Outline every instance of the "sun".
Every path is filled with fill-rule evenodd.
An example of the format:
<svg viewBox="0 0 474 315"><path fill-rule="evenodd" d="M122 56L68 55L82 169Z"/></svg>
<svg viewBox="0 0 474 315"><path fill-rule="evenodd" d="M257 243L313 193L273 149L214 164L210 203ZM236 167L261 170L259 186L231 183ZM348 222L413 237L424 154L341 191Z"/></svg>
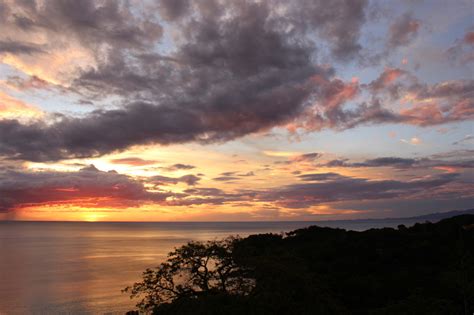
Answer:
<svg viewBox="0 0 474 315"><path fill-rule="evenodd" d="M85 213L83 219L84 221L89 222L95 222L101 220L99 219L103 217L104 216L96 213Z"/></svg>

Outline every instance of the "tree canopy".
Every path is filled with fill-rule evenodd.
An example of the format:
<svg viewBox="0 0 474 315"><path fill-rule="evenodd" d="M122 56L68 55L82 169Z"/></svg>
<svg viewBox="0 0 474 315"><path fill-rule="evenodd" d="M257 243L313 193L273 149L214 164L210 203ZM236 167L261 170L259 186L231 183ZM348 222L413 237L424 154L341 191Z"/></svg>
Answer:
<svg viewBox="0 0 474 315"><path fill-rule="evenodd" d="M225 294L230 295L245 295L250 293L255 283L254 279L249 277L247 269L237 264L233 257L234 245L241 239L233 237L229 237L223 240L203 242L191 242L176 249L168 255L168 260L154 269L147 269L143 274L143 280L122 290L131 294L131 297L141 297L142 299L137 305L140 311L147 312L153 311L158 307L178 300L198 298L205 295Z"/></svg>
<svg viewBox="0 0 474 315"><path fill-rule="evenodd" d="M472 314L474 307L474 215L463 215L433 223L416 224L410 227L375 229L359 232L314 226L282 235L268 234L252 235L246 238L228 238L221 241L191 242L170 253L166 261L156 268L145 270L143 280L126 289L131 296L143 299L137 305L140 312L159 314L376 314Z"/></svg>

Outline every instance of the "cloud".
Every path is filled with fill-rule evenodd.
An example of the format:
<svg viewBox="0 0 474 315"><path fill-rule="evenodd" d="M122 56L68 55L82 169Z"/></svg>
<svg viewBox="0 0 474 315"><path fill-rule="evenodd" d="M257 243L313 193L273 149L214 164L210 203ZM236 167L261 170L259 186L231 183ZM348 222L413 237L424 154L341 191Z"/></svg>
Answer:
<svg viewBox="0 0 474 315"><path fill-rule="evenodd" d="M474 43L474 31L470 31L466 32L463 38L459 38L455 40L451 46L444 53L444 54L451 64L464 66L470 63L474 62L474 53L473 49Z"/></svg>
<svg viewBox="0 0 474 315"><path fill-rule="evenodd" d="M167 20L171 21L176 20L187 14L189 9L190 9L190 1L188 0L164 0L160 1L159 6L161 16Z"/></svg>
<svg viewBox="0 0 474 315"><path fill-rule="evenodd" d="M278 151L266 150L261 152L266 156L275 157L288 157L300 155L301 154L297 152L285 151Z"/></svg>
<svg viewBox="0 0 474 315"><path fill-rule="evenodd" d="M11 170L0 170L0 211L10 211L16 208L34 205L52 205L71 204L83 207L100 207L104 208L115 207L129 207L138 206L148 202L157 203L162 203L173 194L165 192L150 192L145 189L142 183L127 176L112 171L108 172L99 171L93 165L75 172L37 171Z"/></svg>
<svg viewBox="0 0 474 315"><path fill-rule="evenodd" d="M293 118L296 109L291 101L293 97L299 99L307 97L294 87L281 87L269 91L259 90L260 95L256 101L248 92L239 94L235 100L229 99L232 95L221 96L233 103L242 105L214 108L218 103L203 103L203 107L198 111L176 106L156 106L146 103L131 104L125 109L95 111L85 118L62 118L52 126L40 123L25 125L13 120L0 121L0 153L15 158L33 160L51 160L78 157L96 156L124 149L135 144L159 143L163 144L178 143L193 141L204 143L229 140L253 132L274 126L279 121L283 122ZM387 123L405 123L426 126L474 118L472 93L474 93L472 80L449 81L433 85L412 84L401 89L412 94L415 103L413 108L404 109L398 113L384 108L378 99L368 104L363 103L355 109L343 109L343 100L333 101L326 98L326 112L320 112L322 104L317 104L313 112L309 113L300 124L303 129L318 130L327 127L341 129L352 128L360 124ZM322 96L336 81L323 80L321 84L315 86ZM282 102L280 108L275 108L272 99ZM228 115L241 118L230 121L226 119ZM346 87L342 85L336 91L345 91ZM207 108L212 111L212 115L206 115ZM124 129L128 132L112 132ZM259 106L251 101L261 102ZM252 112L258 107L258 112ZM433 101L427 103L428 98Z"/></svg>
<svg viewBox="0 0 474 315"><path fill-rule="evenodd" d="M403 70L396 68L386 68L379 76L378 78L373 81L369 84L369 88L374 92L376 92L380 90L388 88L396 80L405 74L407 74L407 72Z"/></svg>
<svg viewBox="0 0 474 315"><path fill-rule="evenodd" d="M45 51L38 45L34 45L36 44L14 41L13 41L9 39L7 40L0 40L0 54L8 53L11 54L25 54L30 55L40 53L44 53Z"/></svg>
<svg viewBox="0 0 474 315"><path fill-rule="evenodd" d="M27 74L74 91L77 90L72 85L72 81L83 71L93 68L106 59L111 51L124 53L128 50L139 51L150 49L162 34L162 27L149 15L145 16L139 6L133 7L126 1L70 1L54 0L45 2L12 0L13 1L2 1L2 12L5 16L0 19L0 26L2 30L0 37L4 53L0 55L0 61ZM15 37L14 43L10 40Z"/></svg>
<svg viewBox="0 0 474 315"><path fill-rule="evenodd" d="M345 0L334 1L330 7L325 0L305 0L295 3L287 4L294 12L290 19L299 24L308 31L314 29L318 30L320 36L328 41L331 51L331 55L338 60L347 60L357 55L362 48L358 40L360 35L361 29L366 20L366 13L369 2L365 0L343 1ZM286 1L277 1L279 5L289 3Z"/></svg>
<svg viewBox="0 0 474 315"><path fill-rule="evenodd" d="M10 15L1 22L4 32L4 36L9 36L15 31L22 31L31 35L40 33L47 36L49 40L53 40L56 35L68 35L70 39L79 41L86 46L98 46L106 43L117 48L128 47L142 48L161 36L161 26L143 16L139 18L133 14L131 7L122 1L105 1L99 2L88 0L78 2L74 1L51 0L44 3L33 2L15 1L4 3L5 8L10 11Z"/></svg>
<svg viewBox="0 0 474 315"><path fill-rule="evenodd" d="M30 76L26 78L25 78L18 76L10 76L4 81L7 86L17 90L22 91L34 89L41 90L46 90L50 89L51 85L47 82L35 76Z"/></svg>
<svg viewBox="0 0 474 315"><path fill-rule="evenodd" d="M234 176L229 175L225 175L223 176L219 176L212 179L215 181L226 182L230 182L240 180L241 178Z"/></svg>
<svg viewBox="0 0 474 315"><path fill-rule="evenodd" d="M474 157L474 149L464 149L462 150L455 150L433 154L431 157L435 159L453 159L457 160L462 159L467 159L472 158L473 155Z"/></svg>
<svg viewBox="0 0 474 315"><path fill-rule="evenodd" d="M249 172L238 174L238 176L245 177L250 177L255 176L255 173L253 171L249 171Z"/></svg>
<svg viewBox="0 0 474 315"><path fill-rule="evenodd" d="M412 138L408 140L404 139L401 139L400 141L407 144L414 145L419 145L423 142L422 141L420 138L416 137L412 137Z"/></svg>
<svg viewBox="0 0 474 315"><path fill-rule="evenodd" d="M315 161L317 159L322 156L322 154L314 152L315 153L298 154L290 155L288 156L288 160L284 161L275 161L274 164L283 164L288 165L302 163L311 163ZM278 154L274 156L285 156L283 155L278 155Z"/></svg>
<svg viewBox="0 0 474 315"><path fill-rule="evenodd" d="M467 135L463 138L457 141L453 142L453 145L468 144L474 143L474 135L468 134L470 135Z"/></svg>
<svg viewBox="0 0 474 315"><path fill-rule="evenodd" d="M315 174L306 174L298 176L301 180L306 181L323 181L334 180L344 178L344 177L336 173L319 173Z"/></svg>
<svg viewBox="0 0 474 315"><path fill-rule="evenodd" d="M469 120L474 118L474 80L453 80L431 85L416 84L408 87L409 93L413 99L414 107L400 111L399 116L402 121L411 124L423 126L434 125L455 121Z"/></svg>
<svg viewBox="0 0 474 315"><path fill-rule="evenodd" d="M127 157L129 158L125 158L113 159L109 161L113 164L121 164L133 166L141 166L152 165L157 163L157 161L153 160L146 160L136 157Z"/></svg>
<svg viewBox="0 0 474 315"><path fill-rule="evenodd" d="M466 44L474 45L474 31L471 31L466 33L463 39Z"/></svg>
<svg viewBox="0 0 474 315"><path fill-rule="evenodd" d="M455 160L443 160L439 158L442 156L434 156L434 158L411 158L389 157L381 157L367 160L360 162L350 162L349 159L338 159L319 164L316 166L323 167L339 167L358 168L365 167L369 168L380 167L390 167L398 169L405 169L416 168L423 169L434 168L441 169L439 168L452 169L467 169L474 168L474 160L469 158L471 157L467 155L464 159L461 154L454 154ZM452 156L448 156L448 158L452 158Z"/></svg>
<svg viewBox="0 0 474 315"><path fill-rule="evenodd" d="M218 205L232 203L265 203L277 208L296 209L318 206L328 203L347 202L357 202L379 200L386 202L390 200L430 200L435 199L439 200L469 196L473 184L468 182L462 183L459 173L448 173L408 181L390 180L372 180L345 176L337 173L318 173L298 176L303 183L297 183L276 187L271 187L260 190L240 190L234 193L228 193L222 190L213 188L191 189L184 191L193 195L182 199L173 200L173 205L214 204ZM460 189L459 184L465 188Z"/></svg>
<svg viewBox="0 0 474 315"><path fill-rule="evenodd" d="M426 127L458 121L462 121L474 119L474 80L456 80L446 81L430 85L422 83L413 75L407 71L394 68L387 68L377 79L362 88L366 88L373 93L372 98L369 102L360 104L356 109L340 111L339 128L343 129L350 128L363 124L388 123L401 123ZM393 103L398 102L403 109L395 110L384 107L384 103Z"/></svg>
<svg viewBox="0 0 474 315"><path fill-rule="evenodd" d="M197 185L201 178L195 175L189 174L188 175L184 175L180 177L171 177L163 176L159 175L150 177L146 181L155 185L165 185L172 184L174 185L182 182L183 183L187 184L188 186L192 186Z"/></svg>
<svg viewBox="0 0 474 315"><path fill-rule="evenodd" d="M276 205L289 208L304 208L323 203L350 200L368 200L409 198L421 193L428 195L436 189L453 182L457 178L458 174L444 174L440 176L426 179L414 180L405 182L394 180L370 180L362 178L357 178L347 177L332 173L328 173L332 175L324 174L312 174L316 177L312 180L308 174L306 179L310 183L298 183L289 185L276 189L268 191L261 196L262 200L268 201L275 200Z"/></svg>
<svg viewBox="0 0 474 315"><path fill-rule="evenodd" d="M408 181L390 180L372 180L345 176L337 173L325 173L305 174L298 177L301 182L280 186L263 188L259 190L241 189L231 192L212 187L200 188L191 187L178 194L162 190L159 186L183 182L191 186L196 184L199 177L188 175L177 178L158 176L136 179L113 171L103 172L91 165L75 172L44 171L31 171L12 168L1 168L0 173L0 208L3 212L31 206L66 206L70 205L86 208L121 208L136 207L148 204L168 206L179 206L237 204L246 204L251 205L264 203L270 207L293 209L315 206L327 203L346 201L358 202L368 200L447 199L472 194L472 181L463 180L459 173L447 173ZM383 163L379 160L377 165L390 163L387 159ZM151 190L145 188L151 184L155 186ZM399 164L409 163L406 161L395 161Z"/></svg>
<svg viewBox="0 0 474 315"><path fill-rule="evenodd" d="M70 90L92 98L104 98L118 96L123 100L121 108L112 110L98 110L79 118L64 116L56 121L24 125L13 120L0 122L0 154L19 159L43 161L97 156L123 150L132 145L153 143L160 144L195 142L205 143L226 141L288 123L303 111L308 101L318 96L318 88L310 78L317 76L330 81L335 72L332 68L315 64L313 57L317 49L313 39L316 34L329 44L336 58L343 60L358 52L359 31L365 20L366 1L339 1L328 7L324 1L306 1L296 4L273 0L259 2L239 1L226 3L210 1L164 1L159 4L160 13L172 23L175 49L166 55L157 52L154 45L159 44L164 27L146 12L148 6L132 9L126 2L114 1L97 2L49 1L43 6L20 3L7 7L13 17L3 21L1 26L6 37L22 29L25 39L33 40L43 34L47 58L65 50L57 42L71 49L62 60L70 66L52 74L51 70L62 67L49 65L45 58L40 61L24 58L19 55L9 56L10 64L48 82L59 83ZM79 58L69 58L73 51Z"/></svg>
<svg viewBox="0 0 474 315"><path fill-rule="evenodd" d="M312 152L314 153L309 153L298 155L289 158L293 162L312 162L322 156L321 155L320 153Z"/></svg>
<svg viewBox="0 0 474 315"><path fill-rule="evenodd" d="M51 1L43 3L17 1L4 3L5 18L0 19L0 39L5 51L0 57L3 62L37 80L52 85L91 101L116 102L80 116L58 114L44 120L26 123L9 118L0 120L0 157L41 162L75 158L95 157L125 150L134 145L197 143L204 144L225 142L251 134L265 132L275 127L287 127L290 132L307 132L328 129L342 130L368 124L397 123L428 126L474 118L472 80L442 82L430 85L421 83L406 71L394 68L386 69L372 84L362 85L357 81L346 82L336 76L337 65L358 57L361 49L359 38L366 19L368 0L334 1L330 6L323 0L290 2L279 0L253 1L165 1L134 6L127 1ZM389 40L393 46L405 45L418 33L419 21L405 13L391 25ZM412 96L411 107L396 111L390 106L395 101L401 102L408 93ZM46 53L21 53L19 42L43 49ZM319 55L328 49L330 64L319 64ZM364 102L357 99L368 93L369 97Z"/></svg>
<svg viewBox="0 0 474 315"><path fill-rule="evenodd" d="M0 119L20 119L23 121L34 120L38 119L43 116L43 112L38 108L34 106L12 97L9 95L0 91Z"/></svg>
<svg viewBox="0 0 474 315"><path fill-rule="evenodd" d="M397 18L390 26L389 31L388 43L388 47L391 49L402 46L408 45L416 36L418 32L420 25L420 21L412 17L411 13L405 13Z"/></svg>
<svg viewBox="0 0 474 315"><path fill-rule="evenodd" d="M178 163L165 167L160 167L160 169L162 169L166 171L173 172L171 171L186 170L194 169L195 167L195 166L187 164Z"/></svg>

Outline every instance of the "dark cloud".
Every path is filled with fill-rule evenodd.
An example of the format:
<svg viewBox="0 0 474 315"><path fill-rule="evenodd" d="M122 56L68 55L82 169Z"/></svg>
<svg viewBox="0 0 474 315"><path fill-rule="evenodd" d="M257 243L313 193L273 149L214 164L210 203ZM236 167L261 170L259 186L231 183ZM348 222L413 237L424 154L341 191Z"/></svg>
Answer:
<svg viewBox="0 0 474 315"><path fill-rule="evenodd" d="M389 31L388 43L388 47L391 49L401 46L405 46L409 44L416 36L418 32L420 25L420 20L416 19L409 13L405 13L397 18L390 26Z"/></svg>
<svg viewBox="0 0 474 315"><path fill-rule="evenodd" d="M192 189L187 189L183 191L186 193L201 196L219 196L227 194L222 190L217 188L190 188Z"/></svg>
<svg viewBox="0 0 474 315"><path fill-rule="evenodd" d="M95 157L127 149L132 145L224 142L279 126L286 126L290 130L314 131L329 128L341 130L365 124L400 123L427 126L473 118L472 81L453 81L430 85L410 81L394 85L390 75L409 76L397 68L386 71L369 86L361 86L356 82L344 82L336 77L335 67L318 64L318 53L329 47L334 62L356 58L360 51L359 36L366 19L368 0L336 0L329 5L323 0L305 0L294 2L278 0L256 1L161 1L158 5L148 4L132 7L128 1L67 1L51 0L41 5L33 1L16 1L14 5L2 4L8 18L0 19L0 43L9 43L6 37L19 32L32 39L41 34L47 43L41 47L47 53L60 51L71 42L83 50L96 64L74 69L67 89L80 95L81 99L102 100L118 99L119 104L79 116L54 115L54 119L26 124L15 120L0 120L0 157L35 161L51 161L72 158ZM389 39L392 45L405 45L417 33L419 22L406 13L392 24ZM383 106L409 92L416 94L416 106L399 113ZM368 91L374 96L366 102L352 104L362 91ZM166 37L170 42L163 43L163 32L169 32ZM428 104L429 95L434 96L436 102ZM392 95L390 101L383 98L386 93ZM21 48L10 46L9 51ZM157 7L160 14L152 14Z"/></svg>
<svg viewBox="0 0 474 315"><path fill-rule="evenodd" d="M46 52L40 47L42 46L34 44L31 43L21 42L9 40L0 40L0 54L4 53L17 54L25 54L29 55L33 54L42 53Z"/></svg>
<svg viewBox="0 0 474 315"><path fill-rule="evenodd" d="M376 93L381 90L385 89L389 87L399 78L407 73L406 71L396 68L386 68L379 76L378 78L373 81L368 85L370 90L371 90L375 93Z"/></svg>
<svg viewBox="0 0 474 315"><path fill-rule="evenodd" d="M255 173L252 171L248 171L250 172L238 174L238 176L245 177L250 177L255 176Z"/></svg>
<svg viewBox="0 0 474 315"><path fill-rule="evenodd" d="M223 175L225 176L221 176L213 178L214 181L226 182L237 181L235 180L240 180L241 178L235 176L231 176L227 175L228 176Z"/></svg>
<svg viewBox="0 0 474 315"><path fill-rule="evenodd" d="M344 166L346 162L349 159L336 159L329 161L323 164L318 165L320 166L327 167L337 167Z"/></svg>
<svg viewBox="0 0 474 315"><path fill-rule="evenodd" d="M416 94L419 99L438 98L460 97L465 98L470 98L474 97L474 80L451 80L431 85L421 84L414 85L410 87L411 91Z"/></svg>
<svg viewBox="0 0 474 315"><path fill-rule="evenodd" d="M452 169L465 168L474 168L474 159L445 160L426 158L411 158L389 157L379 157L381 158L369 159L362 162L351 162L347 159L338 159L317 165L321 167L347 167L351 168L368 167L391 167L399 169L414 168L448 168Z"/></svg>
<svg viewBox="0 0 474 315"><path fill-rule="evenodd" d="M175 178L156 176L138 180L114 171L103 172L91 165L76 172L38 171L30 171L7 168L0 168L0 210L4 212L27 206L74 204L86 207L133 207L149 203L171 206L186 206L210 204L219 205L229 203L246 203L263 202L277 207L298 208L313 206L325 203L346 201L419 199L446 199L472 195L472 181L462 180L459 174L453 173L407 181L391 180L373 180L349 177L334 173L307 174L299 176L302 182L259 190L240 190L233 192L228 192L215 188L189 188L180 193L172 193L161 190L158 186L183 182L192 185L197 183L198 177L191 175ZM145 188L145 184L155 184L154 190L150 191Z"/></svg>
<svg viewBox="0 0 474 315"><path fill-rule="evenodd" d="M7 85L19 90L24 90L37 89L46 90L50 88L50 84L46 81L41 79L36 76L32 76L25 78L24 78L17 76L9 76L6 81Z"/></svg>
<svg viewBox="0 0 474 315"><path fill-rule="evenodd" d="M127 176L112 171L108 172L99 171L92 165L75 172L38 171L34 172L8 169L0 171L0 211L8 211L20 207L45 204L66 204L70 203L93 207L129 207L138 206L148 202L157 203L162 203L173 194L166 192L150 192L145 189L142 183Z"/></svg>
<svg viewBox="0 0 474 315"><path fill-rule="evenodd" d="M334 180L344 178L344 177L336 173L319 173L315 174L306 174L298 176L301 180L306 181L321 181Z"/></svg>
<svg viewBox="0 0 474 315"><path fill-rule="evenodd" d="M159 5L160 13L162 17L168 20L172 21L178 19L186 14L190 8L190 1L188 0L160 0Z"/></svg>
<svg viewBox="0 0 474 315"><path fill-rule="evenodd" d="M474 45L474 31L471 31L466 33L463 39L465 43L472 45Z"/></svg>
<svg viewBox="0 0 474 315"><path fill-rule="evenodd" d="M193 195L182 199L174 201L174 205L213 204L252 202L265 202L278 207L289 208L304 208L328 203L345 201L358 202L374 200L397 200L404 199L423 200L457 198L461 196L469 196L473 183L461 183L458 173L444 174L437 176L407 181L391 180L371 180L364 178L356 178L344 176L336 173L322 173L318 174L306 174L299 177L305 183L299 183L278 187L269 188L262 190L241 190L235 193L227 193L219 189L212 188L196 189L189 189L184 192ZM459 189L459 185L466 187L462 190Z"/></svg>
<svg viewBox="0 0 474 315"><path fill-rule="evenodd" d="M408 87L407 90L414 95L414 104L413 108L400 111L399 116L402 122L416 125L425 126L435 125L450 122L468 120L474 119L474 80L453 80L432 85L420 84L415 84Z"/></svg>
<svg viewBox="0 0 474 315"><path fill-rule="evenodd" d="M232 176L237 173L233 171L228 171L230 172L224 172L219 174L219 175L224 176Z"/></svg>
<svg viewBox="0 0 474 315"><path fill-rule="evenodd" d="M226 192L220 189L214 188L193 188L182 191L189 195L184 198L178 198L173 201L172 204L177 206L182 205L187 206L207 204L220 205L228 203L232 203L236 202L238 203L247 202L251 203L256 197L257 192L251 191L245 191L234 193Z"/></svg>
<svg viewBox="0 0 474 315"><path fill-rule="evenodd" d="M400 168L410 167L416 164L419 164L427 161L429 159L412 159L408 158L390 157L379 157L381 158L369 159L364 162L360 163L352 163L356 167L379 167L390 166Z"/></svg>
<svg viewBox="0 0 474 315"><path fill-rule="evenodd" d="M465 137L461 139L454 142L453 141L453 145L457 145L464 144L474 143L474 135L466 135Z"/></svg>
<svg viewBox="0 0 474 315"><path fill-rule="evenodd" d="M445 54L446 58L451 64L461 66L469 65L470 63L474 62L474 50L473 52L474 44L474 32L471 26L471 30L466 32L463 38L459 38L455 40L451 46L446 50L444 54Z"/></svg>
<svg viewBox="0 0 474 315"><path fill-rule="evenodd" d="M174 185L182 182L190 186L192 186L197 185L201 178L195 175L189 174L190 175L186 175L179 177L170 177L158 175L147 178L147 182L157 185L163 185L174 184Z"/></svg>
<svg viewBox="0 0 474 315"><path fill-rule="evenodd" d="M365 19L366 1L338 1L329 7L324 1L305 1L295 4L274 0L260 2L246 1L233 1L225 4L217 1L165 1L160 3L160 12L169 19L178 40L174 51L165 56L156 52L153 46L162 35L162 27L145 12L136 13L126 2L108 1L99 3L92 1L49 1L42 5L18 3L23 21L29 20L28 29L45 32L51 37L68 34L92 52L98 66L82 69L72 82L71 89L94 98L102 98L118 95L125 99L122 108L113 110L99 110L80 118L63 117L52 123L38 123L24 125L16 121L0 121L0 154L12 158L41 161L98 156L139 144L168 144L195 141L203 143L225 141L288 123L302 112L319 94L317 86L311 78L316 75L330 81L334 74L333 68L317 66L314 58L317 46L313 39L316 32L332 47L334 56L343 59L357 52L359 31ZM19 25L8 19L3 26L13 29ZM278 6L286 13L275 11Z"/></svg>
<svg viewBox="0 0 474 315"><path fill-rule="evenodd" d="M271 191L266 192L260 197L264 201L269 201L274 200L276 205L291 208L302 208L317 205L323 203L350 200L369 200L401 198L409 198L421 193L428 194L438 188L451 183L455 181L459 174L446 174L436 177L405 182L394 180L370 180L362 178L353 178L340 175L330 175L326 176L320 174L316 174L315 182L293 184ZM321 182L320 177L327 179ZM307 181L311 181L309 177Z"/></svg>
<svg viewBox="0 0 474 315"><path fill-rule="evenodd" d="M336 122L339 129L351 128L362 124L401 123L422 126L430 126L474 119L474 80L452 80L430 85L419 82L417 78L407 71L394 68L387 68L378 78L368 85L362 87L369 89L374 95L368 103L363 103L351 110L345 110L339 109L339 116ZM409 96L409 106L397 112L384 107L383 104L401 100L405 96Z"/></svg>
<svg viewBox="0 0 474 315"><path fill-rule="evenodd" d="M321 154L319 153L314 152L312 153L308 153L296 156L292 158L292 160L298 162L305 161L309 161L309 162L313 161L321 156Z"/></svg>
<svg viewBox="0 0 474 315"><path fill-rule="evenodd" d="M322 154L318 153L305 153L307 154L303 154L290 157L288 161L277 161L273 163L278 164L288 164L286 165L297 163L311 163L313 162L320 157L321 157Z"/></svg>
<svg viewBox="0 0 474 315"><path fill-rule="evenodd" d="M177 163L178 164L174 164L167 167L165 167L161 168L167 171L171 171L186 170L194 169L195 167L195 166L187 164Z"/></svg>
<svg viewBox="0 0 474 315"><path fill-rule="evenodd" d="M347 60L357 55L361 48L361 46L358 41L360 35L360 31L366 19L366 10L369 2L365 0L357 0L351 1L341 0L333 1L330 6L325 0L305 0L292 3L292 7L298 14L293 17L296 23L307 23L304 27L309 30L314 29L319 30L319 35L323 38L329 41L332 56L339 60Z"/></svg>
<svg viewBox="0 0 474 315"><path fill-rule="evenodd" d="M70 0L53 0L42 3L35 1L13 1L10 8L10 17L0 20L0 26L9 31L21 31L40 32L44 35L52 36L56 34L67 35L79 41L86 47L99 48L103 43L119 48L127 48L140 49L150 45L162 35L162 27L152 20L143 16L137 17L130 6L126 1L118 1L108 0L99 2L91 0L76 1Z"/></svg>
<svg viewBox="0 0 474 315"><path fill-rule="evenodd" d="M309 84L314 80L308 78L303 85L283 82L284 75L275 77L272 73L266 82L260 75L260 84L269 83L268 87L255 85L244 80L232 83L236 87L231 93L204 95L200 98L207 100L202 102L197 100L194 106L164 105L158 106L147 103L133 103L123 109L109 110L98 110L82 118L60 117L52 124L38 122L28 125L23 124L15 120L0 120L0 154L11 159L22 159L36 161L58 160L64 158L97 156L119 150L123 150L132 145L157 143L162 144L182 143L192 141L203 143L225 141L290 121L306 110L304 100L315 93L321 97L322 103L315 106L324 109L303 114L299 127L309 130L319 130L324 128L347 129L363 124L388 123L404 123L423 126L435 125L455 121L460 121L474 118L474 85L472 80L450 81L434 85L412 84L400 87L401 91L414 94L414 106L397 113L384 108L380 99L374 99L369 103L363 103L354 108L344 110L343 106L348 98L352 98L357 87L343 85L327 99L324 95L338 81L329 81L318 76L316 85ZM423 101L430 99L432 103Z"/></svg>
<svg viewBox="0 0 474 315"><path fill-rule="evenodd" d="M452 159L456 160L463 159L469 159L473 157L474 155L474 149L467 149L463 150L456 150L434 154L430 158L437 159Z"/></svg>

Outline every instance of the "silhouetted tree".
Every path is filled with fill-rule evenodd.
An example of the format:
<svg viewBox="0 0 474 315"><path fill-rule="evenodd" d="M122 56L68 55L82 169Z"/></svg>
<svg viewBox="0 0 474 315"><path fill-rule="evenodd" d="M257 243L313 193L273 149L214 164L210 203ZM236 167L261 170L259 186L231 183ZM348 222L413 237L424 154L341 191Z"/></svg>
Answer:
<svg viewBox="0 0 474 315"><path fill-rule="evenodd" d="M270 234L252 235L243 239L232 238L204 243L191 242L169 254L168 260L157 268L144 272L142 281L125 290L135 297L143 297L138 306L141 311L163 315L221 315L252 315L289 314L293 315L328 314L440 314L472 314L474 310L474 215L463 215L432 223L428 222L407 227L375 229L359 232L313 226L281 235Z"/></svg>
<svg viewBox="0 0 474 315"><path fill-rule="evenodd" d="M189 299L218 294L235 295L247 295L254 286L254 280L248 276L248 271L235 263L232 253L234 246L239 239L234 237L230 237L220 241L192 242L180 247L169 253L167 261L163 263L154 269L147 269L143 274L143 280L130 287L126 287L123 291L131 294L131 298L143 298L137 305L140 311L149 312L155 310L164 304L174 302L181 299Z"/></svg>

